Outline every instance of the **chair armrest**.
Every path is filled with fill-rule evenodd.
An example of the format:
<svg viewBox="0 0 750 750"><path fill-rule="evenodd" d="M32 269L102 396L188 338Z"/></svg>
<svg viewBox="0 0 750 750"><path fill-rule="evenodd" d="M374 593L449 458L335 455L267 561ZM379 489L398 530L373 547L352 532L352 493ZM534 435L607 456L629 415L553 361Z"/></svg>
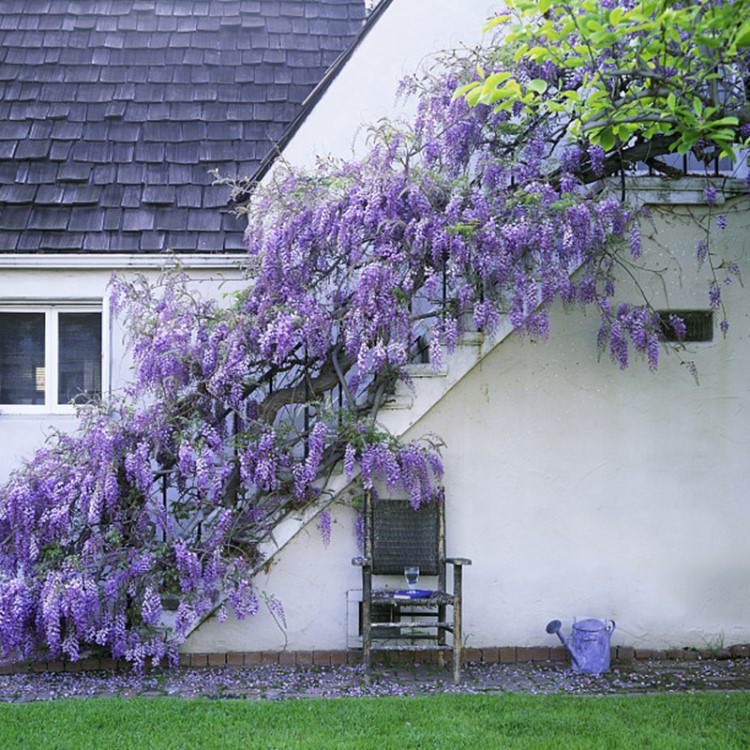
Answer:
<svg viewBox="0 0 750 750"><path fill-rule="evenodd" d="M371 567L372 563L370 559L366 557L359 556L352 558L352 564L357 566L366 567Z"/></svg>
<svg viewBox="0 0 750 750"><path fill-rule="evenodd" d="M472 565L472 560L465 558L446 558L445 561L447 563L455 566Z"/></svg>

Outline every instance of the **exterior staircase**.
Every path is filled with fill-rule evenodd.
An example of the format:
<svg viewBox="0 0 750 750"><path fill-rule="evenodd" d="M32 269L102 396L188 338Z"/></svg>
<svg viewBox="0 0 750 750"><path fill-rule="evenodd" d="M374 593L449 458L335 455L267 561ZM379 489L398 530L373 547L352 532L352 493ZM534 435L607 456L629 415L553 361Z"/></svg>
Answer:
<svg viewBox="0 0 750 750"><path fill-rule="evenodd" d="M443 366L436 370L431 363L408 365L408 371L413 383L399 382L394 393L381 408L377 418L379 423L393 435L402 436L457 385L479 362L513 332L513 327L506 318L498 326L497 330L490 336L477 332L470 332L463 335L452 353L443 352ZM272 533L258 545L260 561L253 572L258 572L278 555L324 510L352 489L352 482L348 480L343 469L338 469L330 478L324 491L318 500L301 509L290 512L276 523ZM163 625L173 625L174 613L165 611ZM207 615L189 629L186 636L195 631L211 615ZM222 602L218 601L212 611L216 611Z"/></svg>
<svg viewBox="0 0 750 750"><path fill-rule="evenodd" d="M429 363L408 365L408 372L412 379L412 385L399 381L395 392L381 408L378 414L378 422L393 435L402 436L448 393L491 351L513 332L513 326L505 319L491 337L475 332L464 334L452 354L444 353L442 367L437 370ZM281 552L296 536L309 523L322 511L349 490L351 484L342 470L332 476L318 501L288 515L277 524L272 535L259 546L263 566Z"/></svg>

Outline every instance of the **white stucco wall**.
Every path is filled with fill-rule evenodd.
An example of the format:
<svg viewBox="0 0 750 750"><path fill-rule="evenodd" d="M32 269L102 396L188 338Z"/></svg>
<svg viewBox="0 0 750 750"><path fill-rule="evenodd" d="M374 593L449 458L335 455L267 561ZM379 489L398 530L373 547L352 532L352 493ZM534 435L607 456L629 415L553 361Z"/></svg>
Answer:
<svg viewBox="0 0 750 750"><path fill-rule="evenodd" d="M448 554L474 558L465 575L465 636L471 647L557 644L543 629L550 619L560 618L568 630L574 616L602 616L618 622L612 643L658 649L750 642L750 556L747 543L750 430L750 346L750 309L745 292L737 286L724 294L732 332L724 339L717 328L713 342L689 345L685 352L664 352L657 374L637 360L624 372L596 352L597 315L591 312L554 310L550 340L540 344L512 335L501 343L409 430L408 438L433 432L445 437ZM288 629L285 638L266 613L243 622L205 623L186 644L187 651L346 648L347 590L359 587L358 572L349 562L356 553L352 510L337 508L332 544L324 549L314 522L279 554L258 582L258 589L277 595L285 605ZM692 205L650 209L653 215L643 223L644 251L654 268L667 268L665 291L655 282L657 308L707 308L705 279L696 281L695 228L705 209ZM744 195L723 207L730 219L729 230L714 237L750 278L750 216ZM700 384L693 380L679 358L696 361Z"/></svg>
<svg viewBox="0 0 750 750"><path fill-rule="evenodd" d="M181 650L191 653L298 650L305 651L345 649L347 645L347 591L361 587L360 569L351 565L351 560L357 553L354 526L354 512L349 508L338 506L333 509L332 537L329 546L324 546L316 521L311 523L253 580L261 602L266 595L276 597L282 604L286 621L285 629L274 621L267 606L263 602L258 614L238 622L230 612L227 620L221 623L214 619L208 621L192 634Z"/></svg>
<svg viewBox="0 0 750 750"><path fill-rule="evenodd" d="M650 373L642 362L621 373L608 360L596 361L596 315L557 311L549 343L537 345L514 336L502 344L411 432L434 430L447 437L446 471L449 494L450 551L472 550L475 563L466 576L466 634L472 645L527 645L550 642L542 629L549 619L591 615L616 619L618 626L613 642L652 649L750 641L750 557L747 544L750 508L747 504L750 391L745 373L750 363L750 316L745 292L737 288L726 300L733 333L725 340L717 330L713 343L692 345L682 356L695 360L701 383L697 386L675 355L663 356L658 373ZM705 290L692 283L695 239L683 243L683 233L692 225L686 210L679 210L680 220L654 213L655 236L664 240L657 257L682 268L681 278L669 290L670 308L705 306ZM732 244L747 274L749 216L746 210L736 221Z"/></svg>

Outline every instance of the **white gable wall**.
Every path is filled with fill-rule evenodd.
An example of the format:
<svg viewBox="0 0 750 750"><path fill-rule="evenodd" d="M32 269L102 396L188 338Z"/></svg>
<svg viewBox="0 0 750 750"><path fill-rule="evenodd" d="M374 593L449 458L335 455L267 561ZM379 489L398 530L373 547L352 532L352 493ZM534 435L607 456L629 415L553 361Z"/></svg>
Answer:
<svg viewBox="0 0 750 750"><path fill-rule="evenodd" d="M409 116L414 110L414 100L397 99L396 93L400 82L429 62L438 52L475 46L483 41L482 27L499 5L491 0L415 0L394 0L375 26L369 31L285 149L283 158L294 165L313 166L316 158L331 155L345 159L364 153L368 126L376 124L384 117L395 119Z"/></svg>

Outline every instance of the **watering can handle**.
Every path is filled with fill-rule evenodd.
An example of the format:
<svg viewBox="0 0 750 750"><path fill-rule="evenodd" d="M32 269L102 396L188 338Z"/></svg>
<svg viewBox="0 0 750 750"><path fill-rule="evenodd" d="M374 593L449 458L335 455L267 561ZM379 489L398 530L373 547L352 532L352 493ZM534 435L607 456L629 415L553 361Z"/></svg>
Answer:
<svg viewBox="0 0 750 750"><path fill-rule="evenodd" d="M616 628L616 624L614 620L609 620L607 624L607 629L610 633L614 632Z"/></svg>

